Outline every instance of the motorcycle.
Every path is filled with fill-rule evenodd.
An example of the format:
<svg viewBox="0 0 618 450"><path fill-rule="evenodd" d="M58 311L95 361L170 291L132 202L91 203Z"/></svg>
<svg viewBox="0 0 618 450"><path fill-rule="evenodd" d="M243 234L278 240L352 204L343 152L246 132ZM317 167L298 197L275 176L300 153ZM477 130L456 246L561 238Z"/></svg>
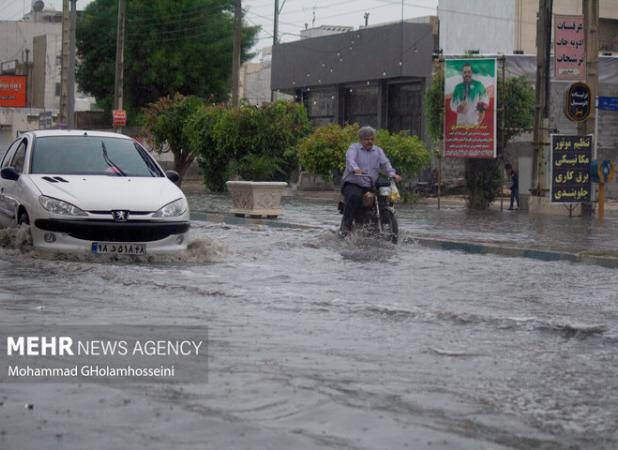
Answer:
<svg viewBox="0 0 618 450"><path fill-rule="evenodd" d="M358 217L355 218L352 227L352 231L359 229L366 230L370 235L379 237L390 241L395 245L398 241L398 224L395 213L394 201L395 197L398 198L399 194L390 178L383 177L379 177L373 186L363 197L363 207ZM345 206L344 202L340 201L338 207L340 214L344 214ZM344 226L343 217L340 227L340 234L343 236L347 234Z"/></svg>

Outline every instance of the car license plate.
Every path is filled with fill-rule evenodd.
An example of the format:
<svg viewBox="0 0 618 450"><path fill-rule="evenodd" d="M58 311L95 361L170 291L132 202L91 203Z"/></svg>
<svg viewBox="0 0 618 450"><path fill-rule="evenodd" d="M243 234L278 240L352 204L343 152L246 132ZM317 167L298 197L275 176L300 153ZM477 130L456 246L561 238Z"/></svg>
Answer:
<svg viewBox="0 0 618 450"><path fill-rule="evenodd" d="M144 244L127 243L105 242L93 242L91 246L91 252L94 254L116 254L139 255L146 255L146 245Z"/></svg>

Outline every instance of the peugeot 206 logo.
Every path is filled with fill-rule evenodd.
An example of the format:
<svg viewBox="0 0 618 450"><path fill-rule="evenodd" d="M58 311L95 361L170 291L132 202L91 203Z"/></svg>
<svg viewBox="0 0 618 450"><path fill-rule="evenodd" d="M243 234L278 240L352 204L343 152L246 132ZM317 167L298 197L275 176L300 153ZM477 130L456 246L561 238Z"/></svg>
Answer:
<svg viewBox="0 0 618 450"><path fill-rule="evenodd" d="M125 222L128 220L129 216L129 211L125 210L113 210L112 212L113 220L116 222Z"/></svg>

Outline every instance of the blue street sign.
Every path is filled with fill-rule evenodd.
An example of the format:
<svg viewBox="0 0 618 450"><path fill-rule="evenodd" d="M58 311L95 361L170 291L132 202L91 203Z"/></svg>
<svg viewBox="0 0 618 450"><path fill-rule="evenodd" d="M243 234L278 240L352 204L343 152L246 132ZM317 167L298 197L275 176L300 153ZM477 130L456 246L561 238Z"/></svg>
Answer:
<svg viewBox="0 0 618 450"><path fill-rule="evenodd" d="M618 97L600 96L598 98L598 110L618 111Z"/></svg>

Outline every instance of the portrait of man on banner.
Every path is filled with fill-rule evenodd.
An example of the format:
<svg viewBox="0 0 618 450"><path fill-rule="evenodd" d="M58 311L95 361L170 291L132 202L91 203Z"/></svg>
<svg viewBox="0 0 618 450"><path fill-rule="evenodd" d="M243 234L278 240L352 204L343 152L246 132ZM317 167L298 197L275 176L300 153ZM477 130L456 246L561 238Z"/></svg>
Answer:
<svg viewBox="0 0 618 450"><path fill-rule="evenodd" d="M450 157L473 158L494 158L496 150L495 130L496 126L495 101L496 85L496 59L460 59L445 61L445 101L444 105L445 115L444 119L445 131L445 156Z"/></svg>

